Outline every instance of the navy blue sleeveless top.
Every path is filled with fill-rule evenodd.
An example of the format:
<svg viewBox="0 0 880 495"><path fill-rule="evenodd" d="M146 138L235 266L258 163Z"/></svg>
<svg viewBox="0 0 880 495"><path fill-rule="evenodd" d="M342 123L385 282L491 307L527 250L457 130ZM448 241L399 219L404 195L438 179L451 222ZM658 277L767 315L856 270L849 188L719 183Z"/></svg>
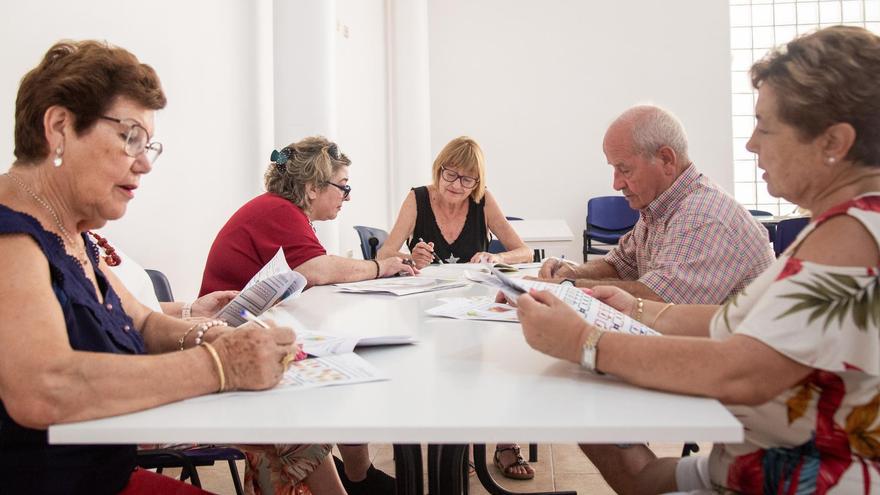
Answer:
<svg viewBox="0 0 880 495"><path fill-rule="evenodd" d="M465 223L459 236L451 244L446 242L437 223L430 201L427 185L411 189L415 195L417 206L417 216L412 237L407 244L411 252L421 237L426 242L434 242L434 250L436 255L446 263L468 263L476 253L486 251L489 243L488 232L484 211L485 203L485 197L478 203L471 198L468 199L469 205Z"/></svg>
<svg viewBox="0 0 880 495"><path fill-rule="evenodd" d="M124 488L135 465L136 446L130 445L48 445L46 431L27 428L16 423L8 414L5 405L0 404L0 494L13 493L44 494L67 493L116 493ZM104 300L103 304L98 301L92 284L78 261L66 253L62 240L56 234L46 231L34 217L0 205L0 234L26 234L33 238L43 252L49 264L52 289L63 312L70 345L74 350L123 354L144 354L145 350L143 339L123 310L120 300L101 271L97 269L98 259L92 242L85 235L86 250ZM17 331L29 331L23 327Z"/></svg>

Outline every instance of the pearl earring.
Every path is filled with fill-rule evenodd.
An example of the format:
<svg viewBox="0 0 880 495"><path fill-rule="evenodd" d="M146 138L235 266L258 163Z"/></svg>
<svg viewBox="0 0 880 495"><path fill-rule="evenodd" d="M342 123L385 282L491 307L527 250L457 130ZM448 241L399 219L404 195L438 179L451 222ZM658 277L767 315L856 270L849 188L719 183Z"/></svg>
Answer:
<svg viewBox="0 0 880 495"><path fill-rule="evenodd" d="M53 163L56 168L61 166L63 162L62 154L64 149L60 146L58 146L55 151L55 158L53 159Z"/></svg>

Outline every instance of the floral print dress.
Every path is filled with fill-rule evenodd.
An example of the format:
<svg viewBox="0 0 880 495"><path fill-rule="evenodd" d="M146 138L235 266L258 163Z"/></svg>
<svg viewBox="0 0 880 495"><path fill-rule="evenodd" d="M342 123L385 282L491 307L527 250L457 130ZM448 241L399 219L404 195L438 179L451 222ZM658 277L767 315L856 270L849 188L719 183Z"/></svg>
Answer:
<svg viewBox="0 0 880 495"><path fill-rule="evenodd" d="M836 206L809 224L776 263L715 314L710 327L710 338L724 340L736 334L755 338L789 358L815 370L802 382L760 406L729 406L730 411L744 424L745 438L742 444L716 444L711 453L709 463L713 486L720 492L799 494L804 493L880 493L880 322L880 267L848 267L830 266L799 260L796 255L798 244L821 223L836 215L848 215L858 219L880 245L880 193L871 193Z"/></svg>
<svg viewBox="0 0 880 495"><path fill-rule="evenodd" d="M246 495L311 495L309 488L304 481L321 463L331 451L332 445L326 444L319 444L289 445L280 444L276 445L236 445L245 452L247 460L244 483L243 487Z"/></svg>

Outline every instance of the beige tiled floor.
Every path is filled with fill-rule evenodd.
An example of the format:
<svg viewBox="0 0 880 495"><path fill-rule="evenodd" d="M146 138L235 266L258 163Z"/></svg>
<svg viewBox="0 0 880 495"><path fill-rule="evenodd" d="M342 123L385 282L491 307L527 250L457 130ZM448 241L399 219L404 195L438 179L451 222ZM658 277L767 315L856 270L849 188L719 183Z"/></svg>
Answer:
<svg viewBox="0 0 880 495"><path fill-rule="evenodd" d="M519 492L532 492L542 490L576 490L579 494L602 495L614 493L604 481L595 468L580 451L576 445L553 444L555 445L539 445L539 462L532 464L536 471L536 478L530 481L519 481L503 478L488 459L490 473L508 490ZM199 469L203 487L207 490L222 495L234 493L228 467L225 463ZM374 465L390 474L395 472L391 445L370 444ZM679 456L681 451L681 443L658 443L650 445L658 456ZM482 495L487 493L480 484L476 476L472 476L470 482L470 494ZM701 454L707 453L710 445L701 443ZM239 461L239 473L243 476L245 466ZM177 470L168 470L166 474L177 475ZM487 451L491 455L494 446L489 445ZM524 455L527 449L523 444Z"/></svg>

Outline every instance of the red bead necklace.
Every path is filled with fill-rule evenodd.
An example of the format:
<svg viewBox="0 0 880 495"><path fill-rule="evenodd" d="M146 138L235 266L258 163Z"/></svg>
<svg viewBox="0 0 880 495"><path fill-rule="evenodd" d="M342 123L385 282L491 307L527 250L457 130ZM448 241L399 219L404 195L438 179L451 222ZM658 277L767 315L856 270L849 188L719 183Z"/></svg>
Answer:
<svg viewBox="0 0 880 495"><path fill-rule="evenodd" d="M106 264L110 266L118 266L122 262L121 258L114 248L110 245L107 239L91 231L87 233L96 239L97 244L105 253L103 257Z"/></svg>

